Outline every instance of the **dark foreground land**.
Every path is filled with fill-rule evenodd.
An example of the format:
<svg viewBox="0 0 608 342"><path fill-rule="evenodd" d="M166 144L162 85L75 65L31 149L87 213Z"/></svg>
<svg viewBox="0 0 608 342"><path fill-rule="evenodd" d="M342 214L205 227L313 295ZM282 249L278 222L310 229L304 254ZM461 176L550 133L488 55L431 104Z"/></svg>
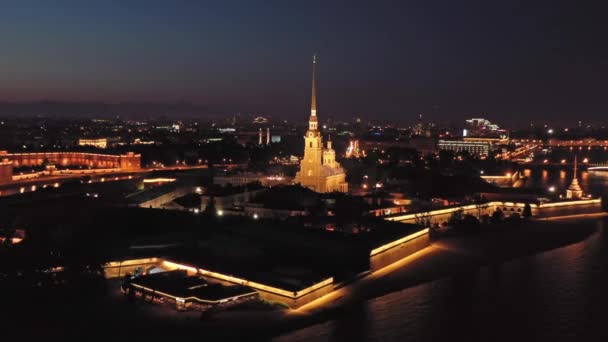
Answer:
<svg viewBox="0 0 608 342"><path fill-rule="evenodd" d="M265 340L302 327L330 319L368 299L433 280L453 276L489 265L499 264L508 260L581 241L595 232L595 223L603 218L587 218L570 221L536 221L514 225L495 225L484 227L478 236L454 237L436 242L426 250L355 282L345 285L321 300L310 304L298 310L257 310L251 307L226 311L201 319L199 314L192 312L178 312L169 308L139 301L131 302L121 295L118 290L119 282L106 280L95 274L95 270L64 275L52 283L41 283L27 286L13 281L0 280L2 295L0 318L5 328L3 335L27 338L62 339L73 337L101 339L135 337L156 340L186 336L213 340L245 338L249 340Z"/></svg>

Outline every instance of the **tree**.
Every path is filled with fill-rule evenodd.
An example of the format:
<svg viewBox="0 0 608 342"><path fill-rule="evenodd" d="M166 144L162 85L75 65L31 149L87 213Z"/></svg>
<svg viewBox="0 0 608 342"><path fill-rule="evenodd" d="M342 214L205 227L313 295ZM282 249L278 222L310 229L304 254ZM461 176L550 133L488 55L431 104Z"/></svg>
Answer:
<svg viewBox="0 0 608 342"><path fill-rule="evenodd" d="M459 209L453 213L452 214L448 222L450 223L448 224L457 224L463 221L464 217L464 211L463 209Z"/></svg>
<svg viewBox="0 0 608 342"><path fill-rule="evenodd" d="M503 221L504 219L504 214L500 208L497 208L495 212L492 215L491 219L492 223L499 223Z"/></svg>
<svg viewBox="0 0 608 342"><path fill-rule="evenodd" d="M415 214L415 219L416 225L418 225L424 228L430 227L431 225L431 221L428 212L423 212Z"/></svg>
<svg viewBox="0 0 608 342"><path fill-rule="evenodd" d="M524 207L523 212L522 214L523 218L528 219L531 217L532 217L532 212L531 207L529 203L526 203Z"/></svg>
<svg viewBox="0 0 608 342"><path fill-rule="evenodd" d="M216 213L215 202L214 196L212 195L211 195L207 204L202 214L210 217L215 217Z"/></svg>

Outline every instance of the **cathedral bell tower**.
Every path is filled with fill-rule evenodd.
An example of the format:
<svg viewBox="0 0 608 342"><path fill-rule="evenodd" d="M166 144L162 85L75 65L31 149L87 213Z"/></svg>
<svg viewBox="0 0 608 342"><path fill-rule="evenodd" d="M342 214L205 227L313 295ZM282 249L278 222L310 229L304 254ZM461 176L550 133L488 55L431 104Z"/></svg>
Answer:
<svg viewBox="0 0 608 342"><path fill-rule="evenodd" d="M304 155L300 163L300 170L296 173L295 182L300 184L313 190L321 193L337 191L344 192L348 192L348 184L345 179L346 175L343 168L335 161L335 152L332 148L330 139L327 145L327 149L324 149L322 137L318 124L316 93L316 56L313 57L311 105L309 121L309 126L304 137L305 148L304 149Z"/></svg>
<svg viewBox="0 0 608 342"><path fill-rule="evenodd" d="M304 176L316 176L321 174L321 164L323 149L322 137L318 129L318 124L316 100L316 55L313 55L312 84L311 103L311 107L309 121L309 128L306 133L305 137L305 145L304 156L301 163L301 170Z"/></svg>

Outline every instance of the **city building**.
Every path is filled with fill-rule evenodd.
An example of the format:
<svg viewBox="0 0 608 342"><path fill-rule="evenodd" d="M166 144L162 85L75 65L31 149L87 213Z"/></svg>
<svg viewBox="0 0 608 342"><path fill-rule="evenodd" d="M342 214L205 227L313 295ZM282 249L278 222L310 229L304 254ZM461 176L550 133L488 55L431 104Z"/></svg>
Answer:
<svg viewBox="0 0 608 342"><path fill-rule="evenodd" d="M421 155L425 155L435 153L437 150L437 139L430 137L419 136L413 137L408 141L407 147L415 149L420 152Z"/></svg>
<svg viewBox="0 0 608 342"><path fill-rule="evenodd" d="M318 128L318 123L316 101L316 82L315 77L316 61L316 57L313 57L312 89L311 106L311 114L309 120L309 127L305 137L305 145L304 156L300 163L300 170L296 173L295 183L299 183L304 186L321 193L338 191L343 192L348 192L348 184L345 179L345 171L335 159L335 152L332 148L331 140L328 141L326 148L323 148L323 141L322 136Z"/></svg>
<svg viewBox="0 0 608 342"><path fill-rule="evenodd" d="M509 140L508 132L497 125L492 123L488 120L481 118L473 118L465 121L465 127L463 130L463 140L473 142L487 142L493 144L507 144Z"/></svg>
<svg viewBox="0 0 608 342"><path fill-rule="evenodd" d="M236 305L251 300L258 299L259 295L254 289L241 285L225 286L218 282L211 282L197 275L188 275L186 270L177 269L175 270L146 274L127 279L121 287L122 292L126 295L133 295L137 298L148 299L153 302L175 304L176 309L181 311L190 310L204 311L216 307L226 307ZM153 267L152 271L158 269Z"/></svg>
<svg viewBox="0 0 608 342"><path fill-rule="evenodd" d="M252 200L253 197L267 190L268 189L257 183L250 183L245 185L235 186L230 185L224 186L212 186L205 190L201 197L201 211L213 209L220 215L229 214L239 214L227 211L239 206Z"/></svg>
<svg viewBox="0 0 608 342"><path fill-rule="evenodd" d="M262 128L259 128L258 139L258 145L263 145L264 143L264 137ZM267 128L266 130L265 145L269 145L271 142L270 128ZM280 142L280 137L279 140Z"/></svg>
<svg viewBox="0 0 608 342"><path fill-rule="evenodd" d="M45 152L23 153L9 153L6 151L0 151L0 158L10 160L15 167L24 167L41 166L47 164L65 167L72 166L80 166L92 168L100 168L130 170L141 169L141 155L130 152L120 155L113 155L78 152Z"/></svg>
<svg viewBox="0 0 608 342"><path fill-rule="evenodd" d="M356 140L351 140L349 141L349 145L346 151L345 156L347 158L359 158L362 154L362 153L359 147L359 140L354 139Z"/></svg>
<svg viewBox="0 0 608 342"><path fill-rule="evenodd" d="M439 150L451 150L457 152L467 152L472 155L485 156L489 155L491 145L489 142L483 141L477 141L455 140L439 140L437 145Z"/></svg>
<svg viewBox="0 0 608 342"><path fill-rule="evenodd" d="M13 163L7 158L3 158L1 159L0 160L0 184L3 184L8 183L12 181L13 171Z"/></svg>
<svg viewBox="0 0 608 342"><path fill-rule="evenodd" d="M412 133L414 136L427 137L431 137L432 133L432 129L434 125L431 123L426 124L423 120L423 115L419 114L418 120L416 124L412 127Z"/></svg>
<svg viewBox="0 0 608 342"><path fill-rule="evenodd" d="M82 138L78 140L78 145L81 146L90 146L98 148L103 149L117 145L120 140L120 138L102 138L92 139Z"/></svg>
<svg viewBox="0 0 608 342"><path fill-rule="evenodd" d="M127 195L126 200L128 206L146 208L160 208L176 199L186 195L192 193L195 188L191 181L183 180L178 181L162 182L161 185L156 186Z"/></svg>
<svg viewBox="0 0 608 342"><path fill-rule="evenodd" d="M286 176L280 175L269 175L260 173L244 172L240 172L235 174L229 175L217 175L213 177L213 183L217 185L224 186L229 184L233 186L239 186L254 182L258 182L264 186L270 187L282 184L288 184L292 182L292 178Z"/></svg>

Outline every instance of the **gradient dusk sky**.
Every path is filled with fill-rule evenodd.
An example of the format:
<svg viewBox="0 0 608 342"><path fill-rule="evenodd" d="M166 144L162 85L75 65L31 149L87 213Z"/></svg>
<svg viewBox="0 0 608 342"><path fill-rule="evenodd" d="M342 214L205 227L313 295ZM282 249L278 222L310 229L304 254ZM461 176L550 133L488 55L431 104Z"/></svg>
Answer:
<svg viewBox="0 0 608 342"><path fill-rule="evenodd" d="M220 108L224 111L254 112L289 117L305 115L308 106L311 54L319 53L319 114L345 118L355 115L384 118L413 119L419 111L436 120L457 119L484 112L490 118L510 117L540 120L575 119L601 120L608 114L607 88L608 62L606 7L599 2L550 1L221 1L128 1L1 0L0 5L0 101L33 101L37 100L162 102L183 101Z"/></svg>

